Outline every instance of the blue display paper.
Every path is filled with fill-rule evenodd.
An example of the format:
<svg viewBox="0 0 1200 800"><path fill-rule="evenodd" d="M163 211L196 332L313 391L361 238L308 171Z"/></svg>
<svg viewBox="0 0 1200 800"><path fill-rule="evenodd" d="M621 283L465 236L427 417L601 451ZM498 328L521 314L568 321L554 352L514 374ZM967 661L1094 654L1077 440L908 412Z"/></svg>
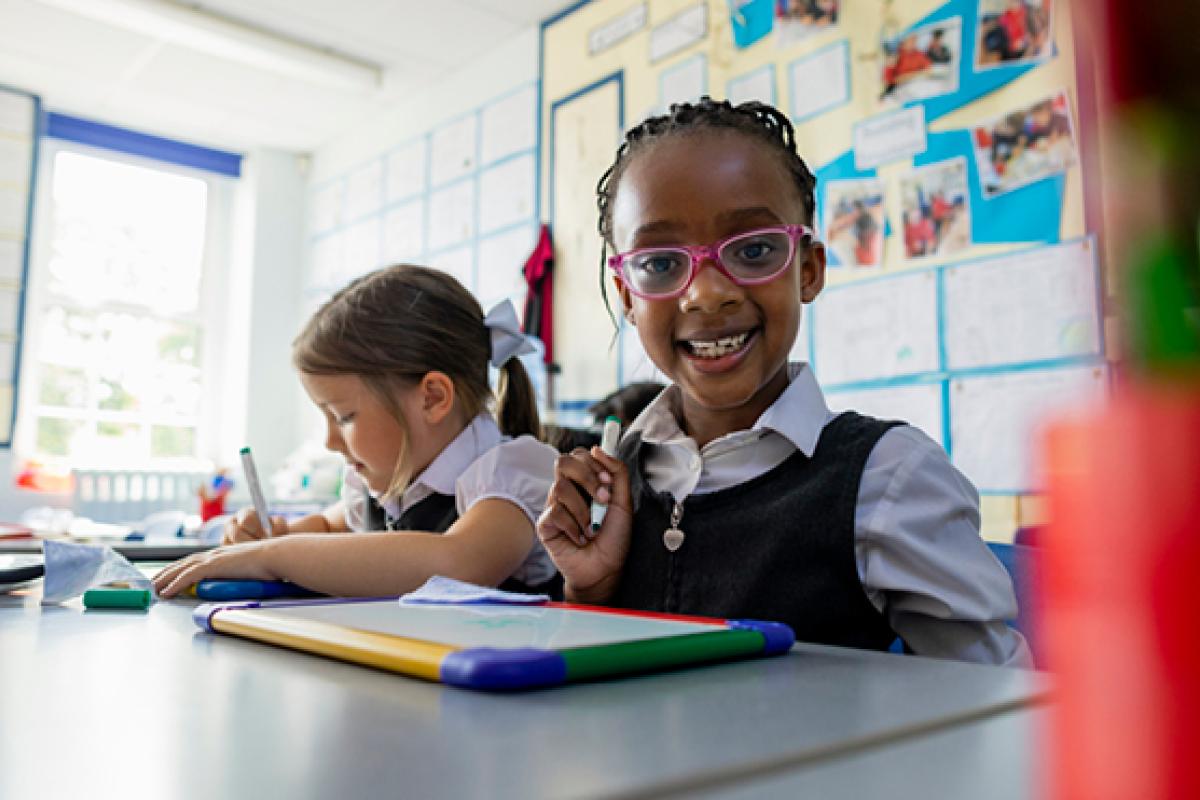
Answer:
<svg viewBox="0 0 1200 800"><path fill-rule="evenodd" d="M973 243L1039 242L1058 243L1061 236L1061 219L1065 182L1064 175L1053 175L1014 190L987 198L983 194L970 132L965 129L940 133L928 133L926 152L914 158L914 166L924 166L960 156L966 156L968 171L968 185Z"/></svg>
<svg viewBox="0 0 1200 800"><path fill-rule="evenodd" d="M734 45L740 49L744 49L756 43L769 34L773 27L774 17L774 0L729 0L730 16Z"/></svg>
<svg viewBox="0 0 1200 800"><path fill-rule="evenodd" d="M978 0L951 0L902 32L901 37L910 31L944 20L961 17L961 32L962 38L959 62L959 89L952 93L905 103L906 107L920 104L924 106L927 124L1013 81L1039 64L1023 63L1007 65L995 65L979 71L975 70L978 30Z"/></svg>

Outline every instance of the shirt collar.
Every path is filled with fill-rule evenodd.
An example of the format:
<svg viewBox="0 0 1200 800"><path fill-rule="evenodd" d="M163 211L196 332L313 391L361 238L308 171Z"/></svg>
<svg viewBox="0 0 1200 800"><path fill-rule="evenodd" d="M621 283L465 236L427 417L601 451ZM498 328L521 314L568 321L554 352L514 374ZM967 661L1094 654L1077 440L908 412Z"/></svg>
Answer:
<svg viewBox="0 0 1200 800"><path fill-rule="evenodd" d="M793 362L788 365L789 385L780 396L757 420L752 429L756 431L769 430L783 436L809 457L813 455L822 430L832 416L811 368L805 362ZM685 437L678 422L679 386L671 385L652 401L630 426L628 433L638 432L644 442L660 446Z"/></svg>
<svg viewBox="0 0 1200 800"><path fill-rule="evenodd" d="M414 479L404 493L405 500L416 493L426 497L430 492L454 496L457 478L483 453L500 443L503 437L494 419L489 414L480 414L441 451L421 474ZM401 507L407 507L408 503L402 502ZM424 488L422 492L415 492L419 488Z"/></svg>

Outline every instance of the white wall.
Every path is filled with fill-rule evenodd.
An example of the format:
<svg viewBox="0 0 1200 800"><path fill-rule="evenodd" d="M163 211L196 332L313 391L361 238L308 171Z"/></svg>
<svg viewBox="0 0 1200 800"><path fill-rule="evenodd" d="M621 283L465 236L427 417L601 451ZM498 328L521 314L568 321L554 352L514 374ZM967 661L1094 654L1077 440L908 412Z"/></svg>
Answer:
<svg viewBox="0 0 1200 800"><path fill-rule="evenodd" d="M535 26L501 43L494 49L463 65L461 69L403 98L392 112L377 119L361 123L315 152L311 183L320 183L427 131L439 124L514 88L538 80L538 27Z"/></svg>
<svg viewBox="0 0 1200 800"><path fill-rule="evenodd" d="M538 80L538 27L534 26L503 42L444 78L405 95L392 110L373 119L359 122L349 127L343 135L329 142L314 152L307 184L310 191L424 135L446 122L478 108L521 87L533 84ZM297 441L321 442L321 417L297 388L300 410L296 418L298 426ZM314 286L312 242L305 239L306 267L301 286L299 326L323 298L320 292L304 288Z"/></svg>
<svg viewBox="0 0 1200 800"><path fill-rule="evenodd" d="M241 415L240 425L222 425L227 438L220 449L233 467L238 450L247 444L253 448L258 468L263 477L272 474L305 437L299 427L299 411L296 395L298 384L290 360L291 342L301 326L301 282L304 259L303 233L305 221L305 158L277 151L257 150L247 155L244 163L242 190L235 227L235 250L233 262L240 278L230 284L239 290L228 298L237 306L225 353L234 369L226 376L230 387L224 409L231 415Z"/></svg>

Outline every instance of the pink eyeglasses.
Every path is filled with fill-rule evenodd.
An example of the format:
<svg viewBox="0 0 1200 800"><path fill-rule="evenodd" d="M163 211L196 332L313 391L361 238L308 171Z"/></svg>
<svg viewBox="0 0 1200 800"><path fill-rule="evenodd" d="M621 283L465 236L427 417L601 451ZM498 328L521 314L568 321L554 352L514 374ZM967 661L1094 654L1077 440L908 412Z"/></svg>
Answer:
<svg viewBox="0 0 1200 800"><path fill-rule="evenodd" d="M742 286L763 284L775 279L791 265L800 238L814 239L813 229L803 225L785 225L763 228L735 235L710 245L642 248L611 256L607 263L635 295L647 299L668 299L680 296L691 284L706 257L723 274L736 284Z"/></svg>

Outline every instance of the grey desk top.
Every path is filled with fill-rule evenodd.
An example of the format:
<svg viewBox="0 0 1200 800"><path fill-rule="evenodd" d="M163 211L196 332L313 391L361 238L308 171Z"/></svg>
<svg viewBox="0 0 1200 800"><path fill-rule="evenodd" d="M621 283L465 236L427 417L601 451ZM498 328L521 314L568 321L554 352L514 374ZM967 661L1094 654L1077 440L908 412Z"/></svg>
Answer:
<svg viewBox="0 0 1200 800"><path fill-rule="evenodd" d="M1045 706L1021 709L854 752L843 757L775 772L697 792L692 796L706 800L756 800L760 798L820 798L824 800L860 800L864 798L888 798L894 800L1027 800L1042 796L1045 766L1038 757L1039 730L1047 724Z"/></svg>
<svg viewBox="0 0 1200 800"><path fill-rule="evenodd" d="M1022 707L1045 697L1045 677L1024 671L804 645L785 656L514 695L487 695L433 684L236 638L201 634L190 621L191 602L159 602L147 612L84 611L78 602L41 608L36 597L0 596L0 797L55 796L274 797L577 797L650 795L812 764Z"/></svg>

